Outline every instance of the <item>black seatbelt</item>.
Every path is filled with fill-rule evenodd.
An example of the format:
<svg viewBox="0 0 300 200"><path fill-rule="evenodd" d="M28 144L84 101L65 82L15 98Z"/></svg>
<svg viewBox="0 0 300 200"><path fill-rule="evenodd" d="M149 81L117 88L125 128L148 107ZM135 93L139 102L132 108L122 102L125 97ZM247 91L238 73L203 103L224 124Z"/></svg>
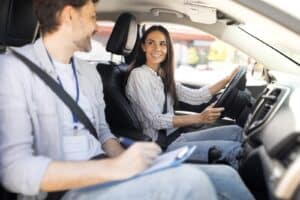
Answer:
<svg viewBox="0 0 300 200"><path fill-rule="evenodd" d="M180 127L173 132L168 135L167 136L167 131L166 129L162 129L158 131L158 140L157 138L156 142L163 150L166 150L169 145L174 141L184 132L185 132L186 127ZM164 91L165 97L164 105L162 114L166 114L167 112L167 91L166 87L164 87Z"/></svg>
<svg viewBox="0 0 300 200"><path fill-rule="evenodd" d="M14 56L24 63L27 67L41 79L45 84L49 86L53 92L57 95L72 112L78 119L89 131L95 138L99 138L97 132L95 128L89 119L84 112L80 107L66 91L51 77L39 67L30 60L21 54L17 52L12 49L10 49Z"/></svg>
<svg viewBox="0 0 300 200"><path fill-rule="evenodd" d="M167 133L166 129L162 129L158 131L158 138L156 142L161 148L165 150L167 148L168 144ZM164 91L165 97L163 109L162 114L166 114L167 112L167 91L166 87L164 87Z"/></svg>

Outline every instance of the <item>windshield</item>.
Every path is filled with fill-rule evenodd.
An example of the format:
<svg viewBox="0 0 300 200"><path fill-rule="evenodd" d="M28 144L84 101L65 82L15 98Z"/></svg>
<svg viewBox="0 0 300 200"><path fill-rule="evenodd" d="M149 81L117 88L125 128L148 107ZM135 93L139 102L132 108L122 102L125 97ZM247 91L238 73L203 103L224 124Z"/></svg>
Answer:
<svg viewBox="0 0 300 200"><path fill-rule="evenodd" d="M299 11L300 7L300 3L294 0L284 0L286 1L278 0L262 0L268 4L273 6L294 17L298 19L300 19L300 13Z"/></svg>
<svg viewBox="0 0 300 200"><path fill-rule="evenodd" d="M263 15L267 17L280 24L287 29L295 33L298 33L300 21L300 1L290 0L283 1L281 0L258 0L256 1L247 1L247 6L259 12ZM279 29L274 29L274 26L270 27L265 24L254 23L250 24L246 24L240 25L242 29L278 50L299 64L300 62L300 41L289 38L286 33L286 30Z"/></svg>
<svg viewBox="0 0 300 200"><path fill-rule="evenodd" d="M291 40L285 36L285 34L278 32L277 31L275 35L273 31L269 31L269 30L266 26L254 24L250 24L252 25L240 25L240 29L241 28L247 32L263 41L287 56L299 64L300 62L300 45L294 45L295 41Z"/></svg>

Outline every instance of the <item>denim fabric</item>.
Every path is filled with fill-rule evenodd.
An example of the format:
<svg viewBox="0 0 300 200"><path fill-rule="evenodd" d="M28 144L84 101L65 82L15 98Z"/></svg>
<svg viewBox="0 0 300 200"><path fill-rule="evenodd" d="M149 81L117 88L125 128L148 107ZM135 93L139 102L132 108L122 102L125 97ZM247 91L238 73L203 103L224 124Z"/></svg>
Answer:
<svg viewBox="0 0 300 200"><path fill-rule="evenodd" d="M222 165L205 165L185 164L178 167L169 169L145 176L137 178L117 184L108 186L100 185L77 190L73 190L69 192L64 196L63 200L87 200L91 199L96 200L119 200L123 199L134 200L184 200L188 199L189 200L208 200L212 199L227 200L243 199L244 200L254 200L254 198L240 178L237 172L228 166Z"/></svg>
<svg viewBox="0 0 300 200"><path fill-rule="evenodd" d="M111 185L98 185L68 192L63 198L63 200L119 200L123 199L134 200L186 200L184 199L193 200L217 200L216 192L213 185L205 173L193 166L181 165L181 166L165 170L152 174L136 178L123 182Z"/></svg>
<svg viewBox="0 0 300 200"><path fill-rule="evenodd" d="M232 168L228 166L224 165L194 165L197 167L201 170L206 173L212 182L217 192L218 199L221 200L253 200L255 199L243 182L237 172Z"/></svg>
<svg viewBox="0 0 300 200"><path fill-rule="evenodd" d="M239 163L237 158L243 151L241 144L243 137L243 129L238 126L234 125L230 125L228 126L223 126L206 129L187 133L184 133L179 137L172 143L168 146L167 152L186 145L196 145L197 147L195 151L190 158L190 160L204 162L208 162L208 152L210 148L215 147L222 152L222 157L219 159L228 163L237 170Z"/></svg>

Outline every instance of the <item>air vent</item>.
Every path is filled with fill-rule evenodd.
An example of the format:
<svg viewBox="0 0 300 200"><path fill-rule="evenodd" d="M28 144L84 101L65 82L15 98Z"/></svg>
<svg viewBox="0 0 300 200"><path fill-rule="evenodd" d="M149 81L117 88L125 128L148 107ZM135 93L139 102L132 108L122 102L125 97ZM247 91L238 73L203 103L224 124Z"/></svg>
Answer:
<svg viewBox="0 0 300 200"><path fill-rule="evenodd" d="M278 88L274 89L271 93L271 95L273 95L277 97L280 95L281 91L281 89Z"/></svg>
<svg viewBox="0 0 300 200"><path fill-rule="evenodd" d="M250 126L247 132L250 132L263 124L269 117L272 112L274 107L276 104L280 94L281 94L281 89L277 88L271 91L268 89L267 88L259 99L259 101L257 104L258 108L255 111L251 120Z"/></svg>
<svg viewBox="0 0 300 200"><path fill-rule="evenodd" d="M245 125L245 130L248 130L249 128L249 126L253 120L253 115L255 112L257 108L258 108L262 101L262 97L270 91L270 89L266 87L261 93L261 94L258 95L258 98L253 106L253 109L248 118Z"/></svg>

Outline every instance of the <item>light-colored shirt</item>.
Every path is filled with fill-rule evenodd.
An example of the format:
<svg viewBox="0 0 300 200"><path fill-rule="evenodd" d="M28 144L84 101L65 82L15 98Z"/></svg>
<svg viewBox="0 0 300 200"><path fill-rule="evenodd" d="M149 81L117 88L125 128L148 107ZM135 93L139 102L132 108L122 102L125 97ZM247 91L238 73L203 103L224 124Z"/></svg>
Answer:
<svg viewBox="0 0 300 200"><path fill-rule="evenodd" d="M174 107L174 100L169 93L167 99L167 112L162 115L165 100L164 87L161 77L153 70L149 67L145 65L141 66L132 70L129 76L126 87L126 94L131 103L131 105L137 116L143 128L143 133L151 137L153 141L157 140L158 134L159 129L167 129L167 136L175 130L177 130L173 127ZM199 105L207 102L211 99L211 95L209 91L208 87L203 87L199 89L192 89L188 88L177 82L176 81L176 86L177 100L183 102L193 105Z"/></svg>
<svg viewBox="0 0 300 200"><path fill-rule="evenodd" d="M40 185L49 164L53 160L66 160L63 147L63 134L64 126L59 117L59 105L61 101L42 80L29 70L29 68L9 53L0 55L0 179L5 188L13 192L29 196L42 195L40 191ZM92 115L95 116L94 125L97 131L99 140L102 146L109 139L115 138L112 134L106 121L104 112L105 104L103 96L101 79L96 69L96 66L75 58L74 59L82 93L88 98L91 108ZM44 45L42 39L39 39L33 44L14 49L35 63L55 80L57 78L48 56Z"/></svg>
<svg viewBox="0 0 300 200"><path fill-rule="evenodd" d="M58 112L61 123L62 121L64 139L63 144L64 154L66 160L88 160L93 157L100 154L100 153L104 153L102 149L99 141L92 135L89 132L81 122L74 123L73 116L71 111L62 101L58 103ZM76 98L76 80L72 68L72 64L65 64L57 62L53 60L55 70L58 75L62 85L65 91L75 100ZM85 94L84 94L80 88L80 83L78 79L79 95L79 99L78 103L84 112L93 124L95 124L95 116L93 115L91 105ZM76 126L76 130L74 130L74 126Z"/></svg>

